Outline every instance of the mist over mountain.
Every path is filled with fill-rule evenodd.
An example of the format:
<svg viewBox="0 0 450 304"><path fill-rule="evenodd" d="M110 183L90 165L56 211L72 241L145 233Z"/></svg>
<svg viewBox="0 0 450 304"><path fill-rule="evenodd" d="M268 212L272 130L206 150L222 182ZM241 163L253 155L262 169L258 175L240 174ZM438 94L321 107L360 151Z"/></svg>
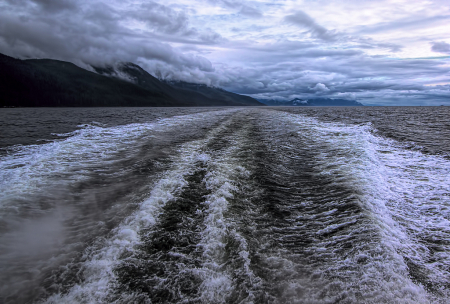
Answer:
<svg viewBox="0 0 450 304"><path fill-rule="evenodd" d="M137 65L130 63L120 63L115 66L94 67L92 72L68 62L48 59L41 59L21 60L0 54L0 106L15 107L64 107L119 106L234 106L263 105L253 98L236 94L219 89L195 84L172 84L161 81L151 75Z"/></svg>
<svg viewBox="0 0 450 304"><path fill-rule="evenodd" d="M176 100L182 101L187 100L199 106L220 106L224 105L235 106L263 106L264 104L250 97L229 92L220 88L208 86L204 84L191 83L180 81L175 81L161 80L156 78L137 65L129 62L122 62L113 66L101 67L92 67L98 74L121 79L131 82L147 90L164 93Z"/></svg>
<svg viewBox="0 0 450 304"><path fill-rule="evenodd" d="M357 101L353 100L339 99L324 98L306 99L302 99L296 98L288 101L276 100L258 100L266 105L273 106L363 106L363 104Z"/></svg>

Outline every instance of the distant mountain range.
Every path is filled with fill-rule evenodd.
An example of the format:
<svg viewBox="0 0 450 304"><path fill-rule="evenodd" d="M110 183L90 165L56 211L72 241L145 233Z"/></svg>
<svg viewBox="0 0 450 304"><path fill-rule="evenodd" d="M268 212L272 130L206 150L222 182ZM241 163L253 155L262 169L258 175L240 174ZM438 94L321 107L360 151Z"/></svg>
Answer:
<svg viewBox="0 0 450 304"><path fill-rule="evenodd" d="M296 98L290 101L270 100L259 100L260 102L270 106L362 106L364 105L354 100L336 99L324 98L306 99L302 99Z"/></svg>
<svg viewBox="0 0 450 304"><path fill-rule="evenodd" d="M108 106L165 106L169 107L178 106L260 106L264 105L253 98L225 91L225 90L204 85L181 82L166 82L158 80L140 67L132 63L121 63L113 67L93 67L95 72L88 71L68 62L48 59L21 60L0 54L0 106L7 107L75 107Z"/></svg>
<svg viewBox="0 0 450 304"><path fill-rule="evenodd" d="M229 92L222 89L201 84L188 83L179 81L162 81L154 77L137 65L132 63L119 63L114 66L100 67L92 67L95 72L88 71L68 62L48 59L41 59L21 60L0 54L0 106L7 107L59 107L124 106L259 106L267 105L272 106L363 106L358 102L353 100L337 99L301 99L297 98L289 101L271 100L257 100L250 97Z"/></svg>

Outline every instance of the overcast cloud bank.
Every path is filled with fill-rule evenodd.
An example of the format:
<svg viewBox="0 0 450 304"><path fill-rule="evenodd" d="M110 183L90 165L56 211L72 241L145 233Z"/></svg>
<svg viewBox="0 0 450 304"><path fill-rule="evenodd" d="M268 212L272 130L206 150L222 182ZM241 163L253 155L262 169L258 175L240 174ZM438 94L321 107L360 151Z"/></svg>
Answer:
<svg viewBox="0 0 450 304"><path fill-rule="evenodd" d="M450 104L450 39L448 35L448 23L450 19L450 4L446 1L382 1L370 2L339 1L339 4L327 1L289 1L277 2L220 0L197 1L170 1L4 0L0 5L0 52L18 58L48 58L70 61L89 70L92 65L100 66L125 61L136 63L157 77L194 82L223 87L228 90L258 98L289 100L295 98L333 98L356 99L365 104L426 105Z"/></svg>

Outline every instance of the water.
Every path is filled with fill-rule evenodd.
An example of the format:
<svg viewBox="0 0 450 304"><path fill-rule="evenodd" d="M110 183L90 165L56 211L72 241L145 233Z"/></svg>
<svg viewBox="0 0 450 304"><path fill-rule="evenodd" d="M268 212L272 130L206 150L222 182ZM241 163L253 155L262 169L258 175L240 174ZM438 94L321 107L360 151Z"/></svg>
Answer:
<svg viewBox="0 0 450 304"><path fill-rule="evenodd" d="M195 108L153 109L149 108L85 109L5 109L1 111L0 198L0 303L447 303L450 296L450 137L449 108L268 108Z"/></svg>

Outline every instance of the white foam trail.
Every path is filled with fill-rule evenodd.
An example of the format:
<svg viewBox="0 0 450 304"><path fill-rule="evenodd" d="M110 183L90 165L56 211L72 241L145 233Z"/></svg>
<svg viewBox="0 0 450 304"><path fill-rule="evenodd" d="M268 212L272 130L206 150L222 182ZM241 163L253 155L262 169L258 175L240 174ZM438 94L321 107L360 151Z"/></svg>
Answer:
<svg viewBox="0 0 450 304"><path fill-rule="evenodd" d="M70 203L71 193L67 193L61 200L51 198L53 191L62 191L79 182L90 178L90 173L100 171L126 159L132 160L139 151L142 144L148 142L153 136L176 129L182 126L196 128L200 125L208 125L216 122L230 111L226 110L165 118L154 123L134 124L109 128L90 126L70 133L68 138L47 144L17 147L17 152L0 158L0 218L10 221L12 215L17 226L22 221L26 224L25 216L42 216L53 214L55 209L64 212L61 223L71 217L70 207L60 208L64 198L68 198ZM118 256L125 250L130 250L137 240L140 227L152 224L159 209L184 182L183 174L187 173L196 161L198 144L194 142L180 148L181 158L173 160L181 166L166 174L154 187L149 199L142 203L138 212L126 220L124 224L113 231L111 237L97 244L84 258L89 260L84 267L86 280L85 284L75 286L71 292L74 298L57 295L49 300L70 302L76 298L82 302L88 299L100 299L105 296L109 283L114 277L112 270ZM39 227L23 229L22 239L18 239L10 244L2 244L7 253L17 244L32 248L33 242L26 244L26 240L35 233L45 228L38 219L25 226L40 225ZM31 255L27 258L33 271L39 273L41 267L48 268L61 257L49 259L43 264ZM56 248L47 248L50 253L59 254L57 244L64 244L64 239L52 242ZM33 200L37 196L41 197L47 205L43 208ZM0 260L7 262L10 255L1 255ZM14 273L8 274L3 273L6 281L7 276L18 275ZM26 238L23 233L30 233ZM66 236L61 232L61 239ZM20 213L28 211L26 215ZM102 251L101 246L105 246Z"/></svg>
<svg viewBox="0 0 450 304"><path fill-rule="evenodd" d="M312 160L319 175L331 178L335 185L355 190L354 198L364 211L368 224L358 226L348 234L364 234L364 229L375 229L380 239L370 240L363 244L355 243L347 257L334 254L335 244L350 240L353 235L337 235L311 245L309 255L299 256L280 250L264 257L273 282L266 283L279 286L280 296L276 303L334 303L338 301L373 303L414 303L445 302L450 296L446 289L429 291L410 275L411 267L405 258L418 266L426 279L435 282L449 282L450 249L445 240L450 240L450 163L442 158L404 149L397 142L376 136L370 125L360 126L321 122L313 118L268 110L266 120L277 123L284 120L297 127L296 131L306 144L320 153ZM254 291L260 288L261 280L251 270L247 240L239 231L239 220L229 216L230 208L251 173L242 164L238 154L249 147L243 129L229 136L231 141L221 151L208 151L207 146L232 124L226 123L208 133L207 138L182 144L173 160L173 167L164 173L135 212L114 229L106 239L100 240L86 251L82 270L83 282L74 286L67 294L56 294L47 299L45 303L109 303L118 283L114 269L122 262L121 257L128 252L133 252L140 241L139 232L154 225L164 205L176 196L187 183L185 177L198 169L199 163L206 167L207 172L204 181L211 194L206 197L205 226L199 246L203 249L204 266L196 272L204 279L200 289L202 303L226 303L231 295L248 287L246 297L238 297L242 303L255 303ZM65 184L82 180L91 168L106 166L115 160L120 153L127 153L142 140L173 127L194 124L197 128L204 121L215 121L229 110L164 119L152 124L137 124L112 128L90 127L76 131L67 139L39 146L21 147L16 154L1 158L0 173L0 208L13 212L17 205L8 204L22 195L31 196L58 183ZM338 230L344 225L358 222L362 217L348 216L342 224L325 224L339 212L330 209L320 214L308 215L307 221L321 221L326 227L316 231L318 237ZM232 262L225 249L232 243L237 256ZM125 303L134 299L134 295L123 294L116 302ZM237 286L235 275L244 276L247 286ZM301 273L305 270L315 270L311 276ZM44 232L54 226L42 225ZM26 231L33 231L33 227L26 226ZM321 265L315 259L324 261ZM10 178L15 178L16 185Z"/></svg>
<svg viewBox="0 0 450 304"><path fill-rule="evenodd" d="M208 174L205 176L207 188L213 192L206 198L207 212L208 214L205 219L205 224L206 228L202 233L202 239L199 244L204 250L203 256L205 257L204 267L206 271L204 280L201 287L202 291L202 300L206 303L210 302L224 303L232 288L232 281L231 277L222 271L223 265L226 261L224 257L225 253L226 240L228 232L228 224L224 216L228 206L228 199L233 198L232 192L236 190L236 187L230 183L229 177L226 173L231 169L226 165L218 170L225 169L225 172L212 169L213 163L208 163Z"/></svg>
<svg viewBox="0 0 450 304"><path fill-rule="evenodd" d="M207 173L204 180L207 188L212 192L206 198L206 215L204 223L206 227L202 234L202 238L199 244L203 250L204 263L203 282L200 287L201 293L201 299L203 303L225 303L232 294L240 289L245 290L245 286L236 286L233 276L237 270L251 284L250 289L257 288L260 281L254 274L250 268L250 261L247 240L239 233L236 219L230 218L227 214L230 202L235 198L235 193L239 191L239 185L246 182L250 172L242 166L236 156L240 150L246 147L244 132L242 129L233 134L233 140L230 146L219 153L215 153L207 162ZM238 252L237 261L232 261L226 246L230 244L232 239L238 248L234 249ZM253 303L254 298L252 290L247 290L248 294L245 299L240 299L241 303Z"/></svg>
<svg viewBox="0 0 450 304"><path fill-rule="evenodd" d="M156 132L161 132L180 125L198 124L207 120L224 115L228 111L219 111L180 116L162 119L154 123L146 123L132 124L108 128L90 125L86 125L81 129L65 134L68 138L40 145L17 146L15 153L0 157L0 219L6 212L17 213L21 207L16 200L25 196L33 197L39 193L44 193L49 189L68 184L81 181L87 178L89 172L108 167L118 160L117 155L121 154L120 161L125 157L132 157L141 143L153 137ZM26 206L30 208L36 208L33 206Z"/></svg>
<svg viewBox="0 0 450 304"><path fill-rule="evenodd" d="M80 284L73 287L68 294L60 294L54 295L47 299L46 303L72 303L76 302L87 303L102 303L109 302L117 283L114 271L121 261L120 257L128 251L133 252L135 246L141 243L139 232L154 225L164 205L176 196L187 183L185 177L195 171L199 164L206 162L210 157L202 151L212 134L205 139L194 141L181 145L178 150L178 156L173 159L173 168L165 173L156 183L150 193L148 199L141 203L138 210L130 216L118 227L111 232L112 236L86 257L88 261L84 266L84 281ZM191 122L203 122L207 119L216 119L230 111L222 111L214 113L203 113L182 117L177 117L170 119L164 119L159 122L159 126L170 127L174 125L182 125ZM132 299L133 295L122 294L116 302L124 303L128 299Z"/></svg>
<svg viewBox="0 0 450 304"><path fill-rule="evenodd" d="M62 140L40 145L21 146L16 153L9 155L0 158L0 216L4 209L18 209L15 199L24 195L31 196L62 183L73 182L83 180L87 171L91 168L97 166L101 163L106 167L111 156L127 149L134 144L137 139L150 136L149 131L153 130L154 124L140 124L123 126L112 128L104 128L91 126L72 132L69 138Z"/></svg>
<svg viewBox="0 0 450 304"><path fill-rule="evenodd" d="M360 258L372 260L357 274L352 275L349 284L358 284L365 287L368 299L373 298L373 302L387 298L383 291L394 299L401 299L402 303L418 303L438 302L448 298L448 291L440 290L445 294L437 297L427 293L421 283L412 281L404 257L409 258L426 271L426 277L432 281L445 283L450 281L450 246L441 245L442 252L433 256L434 262L428 262L432 256L423 239L426 235L442 240L450 239L449 219L450 215L450 163L441 157L426 155L419 152L403 149L400 143L374 135L371 125L356 126L339 123L325 123L309 117L284 113L279 113L281 117L299 125L299 135L318 147L322 146L322 152L315 158L318 172L325 176L332 176L336 185L342 185L357 191L361 205L379 228L379 232L382 236L382 243L368 251L363 251L343 262L354 266ZM375 280L378 282L375 286L370 286ZM329 227L326 229L335 229L338 227ZM313 249L320 252L320 247Z"/></svg>
<svg viewBox="0 0 450 304"><path fill-rule="evenodd" d="M104 303L109 301L108 298L112 294L111 290L116 286L116 276L113 270L121 262L120 258L125 252L134 250L134 247L140 243L139 231L154 225L163 206L170 200L187 184L185 176L194 171L197 163L204 160L204 156L199 150L201 142L192 142L184 145L180 149L180 156L174 160L174 168L166 172L162 178L157 181L147 199L142 203L137 211L129 217L118 227L112 232L112 236L94 252L88 254L88 261L84 266L84 281L80 284L73 287L68 294L62 295L60 294L51 296L45 303Z"/></svg>

